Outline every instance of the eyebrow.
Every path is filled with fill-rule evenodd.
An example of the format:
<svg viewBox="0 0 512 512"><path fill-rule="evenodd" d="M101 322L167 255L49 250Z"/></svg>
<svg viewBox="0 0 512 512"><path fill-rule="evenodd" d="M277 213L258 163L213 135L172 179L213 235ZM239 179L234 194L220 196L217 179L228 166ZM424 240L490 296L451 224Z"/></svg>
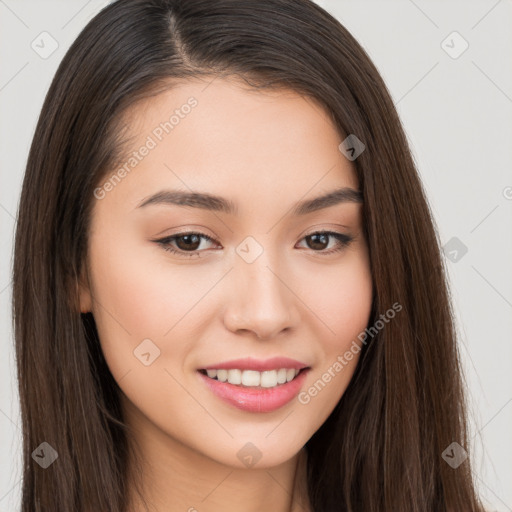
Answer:
<svg viewBox="0 0 512 512"><path fill-rule="evenodd" d="M220 212L232 215L238 214L238 209L236 204L225 198L206 193L178 191L174 190L165 190L156 193L142 200L136 208L142 208L151 205L174 205L191 207ZM362 193L358 190L348 187L342 187L326 194L312 199L300 201L293 207L292 214L296 216L301 216L342 203L363 203L363 198Z"/></svg>

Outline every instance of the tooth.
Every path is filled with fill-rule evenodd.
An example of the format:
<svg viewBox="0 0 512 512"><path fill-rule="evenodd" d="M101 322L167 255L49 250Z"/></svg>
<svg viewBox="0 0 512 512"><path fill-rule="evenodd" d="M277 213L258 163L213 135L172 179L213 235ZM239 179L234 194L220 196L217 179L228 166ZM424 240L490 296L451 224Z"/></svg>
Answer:
<svg viewBox="0 0 512 512"><path fill-rule="evenodd" d="M228 371L224 369L221 369L217 370L217 379L222 382L226 382L228 378Z"/></svg>
<svg viewBox="0 0 512 512"><path fill-rule="evenodd" d="M242 384L246 386L259 386L260 384L260 372L251 370L244 370L242 373Z"/></svg>
<svg viewBox="0 0 512 512"><path fill-rule="evenodd" d="M252 370L248 370L232 369L228 370L224 369L214 369L206 370L207 375L211 378L216 378L221 382L228 382L234 385L241 385L249 387L255 387L259 386L267 388L275 387L280 384L292 381L297 376L300 370L296 369L290 369L282 368L277 370L271 370L260 372Z"/></svg>
<svg viewBox="0 0 512 512"><path fill-rule="evenodd" d="M288 371L284 368L282 368L277 371L277 382L278 384L282 384L286 382L287 372Z"/></svg>
<svg viewBox="0 0 512 512"><path fill-rule="evenodd" d="M242 380L242 373L240 369L229 369L227 375L227 379L230 384L239 385L241 384Z"/></svg>
<svg viewBox="0 0 512 512"><path fill-rule="evenodd" d="M277 372L276 370L273 370L269 371L263 371L261 374L261 380L260 385L263 387L273 387L277 385Z"/></svg>

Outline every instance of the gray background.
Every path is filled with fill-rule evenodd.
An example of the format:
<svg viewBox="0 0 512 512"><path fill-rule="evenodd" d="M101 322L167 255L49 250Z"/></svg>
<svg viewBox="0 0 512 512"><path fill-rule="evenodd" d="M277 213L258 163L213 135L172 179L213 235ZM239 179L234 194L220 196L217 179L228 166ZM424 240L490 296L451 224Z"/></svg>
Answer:
<svg viewBox="0 0 512 512"><path fill-rule="evenodd" d="M478 485L489 510L512 511L512 345L511 341L512 323L512 172L512 2L504 0L467 1L387 0L318 0L320 4L340 20L365 48L377 66L388 86L403 122L433 209L443 246L447 245L446 256L461 342L461 350L470 395L473 458ZM19 412L10 314L12 247L16 211L27 153L44 96L59 63L68 47L84 26L108 1L103 0L41 1L0 0L0 142L1 168L0 209L0 349L0 512L18 511L20 492L20 446ZM50 56L39 54L52 50L53 38L59 46ZM465 40L470 46L459 56ZM453 34L456 30L463 39Z"/></svg>

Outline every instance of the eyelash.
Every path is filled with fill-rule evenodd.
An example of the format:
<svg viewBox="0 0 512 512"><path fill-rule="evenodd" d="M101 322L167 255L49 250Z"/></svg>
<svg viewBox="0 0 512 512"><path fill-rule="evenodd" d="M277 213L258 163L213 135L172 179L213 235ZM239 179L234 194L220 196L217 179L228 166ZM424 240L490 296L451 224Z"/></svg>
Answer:
<svg viewBox="0 0 512 512"><path fill-rule="evenodd" d="M218 242L211 237L199 232L190 231L181 233L153 241L161 245L163 249L177 255L188 257L199 256L200 251L184 251L173 247L169 244L177 239L185 236L196 235L204 239L218 244ZM316 231L305 236L303 239L316 235L328 235L334 238L338 241L338 246L327 251L321 250L313 251L327 256L331 254L340 252L350 245L354 238L349 235L331 231Z"/></svg>

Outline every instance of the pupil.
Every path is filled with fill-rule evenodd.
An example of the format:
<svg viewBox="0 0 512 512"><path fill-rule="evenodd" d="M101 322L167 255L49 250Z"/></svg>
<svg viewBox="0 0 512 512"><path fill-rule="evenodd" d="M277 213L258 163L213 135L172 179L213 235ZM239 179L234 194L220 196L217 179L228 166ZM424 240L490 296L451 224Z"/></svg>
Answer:
<svg viewBox="0 0 512 512"><path fill-rule="evenodd" d="M177 239L177 242L181 241L179 240L185 241L184 246L179 248L190 249L196 249L198 245L199 240L200 241L198 236L196 235L183 235ZM190 239L194 239L192 242L192 244L190 243ZM180 245L179 242L178 245Z"/></svg>
<svg viewBox="0 0 512 512"><path fill-rule="evenodd" d="M313 240L313 246L316 244L320 243L321 246L326 244L327 243L326 238L327 240L327 235L325 234L314 234L316 235L311 235L310 238L311 239ZM323 242L317 242L313 239L318 239L320 236L323 240ZM312 248L322 249L325 247L313 247Z"/></svg>

